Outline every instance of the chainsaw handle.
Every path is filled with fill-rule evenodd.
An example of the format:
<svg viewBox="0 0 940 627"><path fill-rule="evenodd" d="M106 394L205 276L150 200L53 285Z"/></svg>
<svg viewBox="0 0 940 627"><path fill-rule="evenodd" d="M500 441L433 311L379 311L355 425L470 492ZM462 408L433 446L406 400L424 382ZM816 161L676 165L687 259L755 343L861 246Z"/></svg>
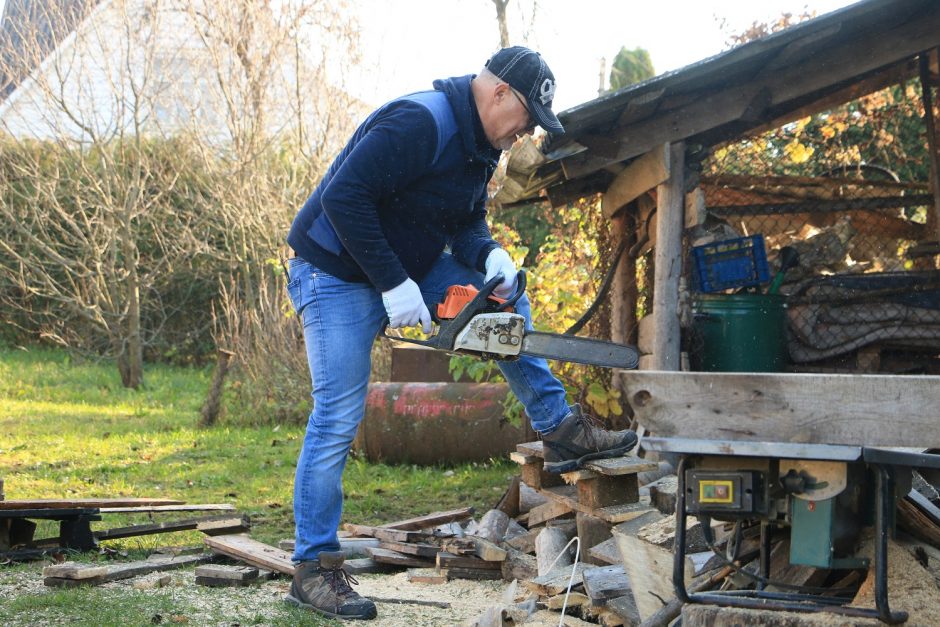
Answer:
<svg viewBox="0 0 940 627"><path fill-rule="evenodd" d="M517 279L516 284L517 284L516 291L503 303L498 307L497 311L505 311L514 306L525 292L527 282L525 269L520 269L517 274L516 279ZM503 277L500 273L493 280L499 279L501 281Z"/></svg>

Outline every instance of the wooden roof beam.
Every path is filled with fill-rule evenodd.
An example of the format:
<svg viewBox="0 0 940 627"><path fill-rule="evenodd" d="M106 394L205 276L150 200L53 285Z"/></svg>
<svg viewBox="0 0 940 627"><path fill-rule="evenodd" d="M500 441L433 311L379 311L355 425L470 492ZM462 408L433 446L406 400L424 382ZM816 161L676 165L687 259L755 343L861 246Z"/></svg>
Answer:
<svg viewBox="0 0 940 627"><path fill-rule="evenodd" d="M846 88L847 83L912 58L922 51L940 45L940 6L932 5L914 17L864 41L864 50L856 39L846 39L825 50L805 50L806 56L790 65L697 100L674 110L664 111L644 120L613 130L611 134L623 138L616 155L603 157L589 153L573 156L561 162L566 178L577 178L591 173L614 161L623 161L642 154L663 142L684 140L748 118L753 121L751 128L757 128L762 118L760 109L773 113L775 119L790 116L796 109L788 109L788 104L797 103L800 108L815 94L817 103L835 92ZM735 127L738 134L746 129Z"/></svg>

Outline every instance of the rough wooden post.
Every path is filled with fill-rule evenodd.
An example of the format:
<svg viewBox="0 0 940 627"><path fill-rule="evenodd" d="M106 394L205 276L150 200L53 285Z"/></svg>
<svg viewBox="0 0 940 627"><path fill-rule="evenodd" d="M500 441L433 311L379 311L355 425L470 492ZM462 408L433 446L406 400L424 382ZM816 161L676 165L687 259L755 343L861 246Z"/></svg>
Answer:
<svg viewBox="0 0 940 627"><path fill-rule="evenodd" d="M205 427L212 426L218 418L220 408L224 382L231 359L235 353L223 349L219 349L219 355L217 364L206 400L201 410L200 426Z"/></svg>
<svg viewBox="0 0 940 627"><path fill-rule="evenodd" d="M682 234L684 222L684 157L685 147L683 142L670 145L669 155L670 163L670 178L657 187L657 207L653 310L655 333L653 355L654 369L673 371L680 370L680 328L678 312L679 279L682 271Z"/></svg>
<svg viewBox="0 0 940 627"><path fill-rule="evenodd" d="M936 129L936 122L933 109L932 87L930 77L930 58L935 52L929 51L920 55L920 79L922 90L922 98L925 111L924 117L928 147L930 171L930 187L933 197L933 212L928 212L927 221L927 227L928 237L933 236L940 242L940 164L938 164L938 151Z"/></svg>
<svg viewBox="0 0 940 627"><path fill-rule="evenodd" d="M632 204L612 218L613 231L626 248L617 265L614 276L610 295L611 311L611 340L618 343L629 344L636 344L636 308L638 296L636 274L636 259L628 253L636 241L635 223L630 210L636 206ZM624 388L621 375L613 370L611 385L623 392Z"/></svg>

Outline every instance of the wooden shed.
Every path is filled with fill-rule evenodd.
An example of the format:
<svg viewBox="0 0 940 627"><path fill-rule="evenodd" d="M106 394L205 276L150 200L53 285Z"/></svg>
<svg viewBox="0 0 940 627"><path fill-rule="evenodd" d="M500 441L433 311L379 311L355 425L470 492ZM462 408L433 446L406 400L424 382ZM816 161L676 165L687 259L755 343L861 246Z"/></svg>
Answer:
<svg viewBox="0 0 940 627"><path fill-rule="evenodd" d="M940 220L934 92L939 83L940 4L932 0L867 0L799 24L686 67L603 96L558 114L567 132L537 147L530 142L513 149L496 200L504 205L546 200L556 206L592 195L623 241L647 243L650 290L643 320L637 320L637 258L619 259L611 297L613 340L637 342L643 354L640 371L621 373L625 393L641 424L659 434L743 439L940 447L940 290ZM801 262L778 286L787 303L787 362L773 372L701 367L695 364L696 321L703 298L714 298L700 283L705 245L736 239L757 242L766 249L768 276L758 285L716 291L718 295L764 294L780 268L781 250L798 251ZM905 430L882 428L901 413L907 422Z"/></svg>

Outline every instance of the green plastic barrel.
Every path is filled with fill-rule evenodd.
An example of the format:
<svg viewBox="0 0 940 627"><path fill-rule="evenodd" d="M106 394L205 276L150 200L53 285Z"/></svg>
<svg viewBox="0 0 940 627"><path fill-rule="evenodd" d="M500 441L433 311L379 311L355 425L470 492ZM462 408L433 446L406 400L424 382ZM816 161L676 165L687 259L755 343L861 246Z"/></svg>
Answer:
<svg viewBox="0 0 940 627"><path fill-rule="evenodd" d="M691 354L696 370L722 372L774 372L783 370L788 360L786 337L786 304L784 296L777 294L743 293L739 294L702 294L697 296L693 304L695 339Z"/></svg>

